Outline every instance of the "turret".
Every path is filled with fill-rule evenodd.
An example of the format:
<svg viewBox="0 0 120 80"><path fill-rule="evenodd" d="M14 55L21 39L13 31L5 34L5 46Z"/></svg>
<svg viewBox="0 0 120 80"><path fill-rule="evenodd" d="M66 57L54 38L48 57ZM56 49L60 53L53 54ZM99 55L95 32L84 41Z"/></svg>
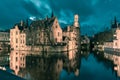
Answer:
<svg viewBox="0 0 120 80"><path fill-rule="evenodd" d="M74 27L79 27L79 17L76 13L76 15L74 15Z"/></svg>

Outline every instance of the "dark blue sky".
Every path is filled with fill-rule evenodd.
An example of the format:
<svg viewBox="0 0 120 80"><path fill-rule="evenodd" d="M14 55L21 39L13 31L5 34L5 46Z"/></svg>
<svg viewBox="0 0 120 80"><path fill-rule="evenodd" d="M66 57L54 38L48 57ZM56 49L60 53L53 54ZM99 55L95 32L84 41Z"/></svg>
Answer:
<svg viewBox="0 0 120 80"><path fill-rule="evenodd" d="M35 16L41 18L47 17L46 16L51 14L52 10L58 18L60 23L65 24L72 24L73 20L73 15L76 13L78 13L80 17L80 22L82 34L91 33L91 34L95 33L99 31L103 31L105 29L105 25L107 28L111 24L111 20L113 20L115 15L116 17L117 15L118 22L120 19L120 0L1 0L0 3L0 29L4 29L13 27L13 25L23 19L25 20L27 18L31 16Z"/></svg>

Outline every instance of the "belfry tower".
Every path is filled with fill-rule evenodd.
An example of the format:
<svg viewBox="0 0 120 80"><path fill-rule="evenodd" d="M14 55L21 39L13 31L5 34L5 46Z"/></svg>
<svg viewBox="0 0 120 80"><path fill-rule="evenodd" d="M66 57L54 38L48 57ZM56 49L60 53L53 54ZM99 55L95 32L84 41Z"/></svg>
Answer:
<svg viewBox="0 0 120 80"><path fill-rule="evenodd" d="M76 15L74 15L74 27L79 27L79 17L76 13Z"/></svg>
<svg viewBox="0 0 120 80"><path fill-rule="evenodd" d="M79 18L78 14L75 14L74 17L74 22L73 29L75 36L75 42L77 50L78 53L80 50L80 31Z"/></svg>

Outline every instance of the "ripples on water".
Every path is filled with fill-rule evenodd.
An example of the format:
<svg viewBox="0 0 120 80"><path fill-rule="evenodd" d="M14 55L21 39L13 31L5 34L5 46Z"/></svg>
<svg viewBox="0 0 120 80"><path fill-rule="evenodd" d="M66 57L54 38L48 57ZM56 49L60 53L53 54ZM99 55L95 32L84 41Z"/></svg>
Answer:
<svg viewBox="0 0 120 80"><path fill-rule="evenodd" d="M17 76L20 76L28 80L120 80L117 75L115 71L114 72L114 67L113 62L107 59L105 59L103 54L89 53L83 53L81 56L81 57L74 59L76 60L70 61L66 60L63 56L52 56L48 58L35 56L29 57L31 56L27 57L30 59L27 62L26 68L22 69L21 68Z"/></svg>

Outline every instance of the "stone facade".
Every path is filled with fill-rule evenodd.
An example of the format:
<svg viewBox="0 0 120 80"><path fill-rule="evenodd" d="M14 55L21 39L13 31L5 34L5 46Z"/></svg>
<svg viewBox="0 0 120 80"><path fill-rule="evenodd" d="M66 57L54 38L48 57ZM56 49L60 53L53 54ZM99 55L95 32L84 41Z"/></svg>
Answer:
<svg viewBox="0 0 120 80"><path fill-rule="evenodd" d="M19 25L15 25L15 27L14 28L10 30L10 41L11 49L18 50L29 50L50 51L50 50L53 51L55 46L64 46L66 49L61 49L61 51L63 51L67 49L68 48L67 47L72 50L73 49L78 48L79 44L80 44L79 42L80 38L79 40L80 33L79 24L78 19L79 21L78 15L75 15L74 18L74 24L68 27L68 30L64 32L63 31L60 26L57 18L53 16L54 17L44 19L42 20L34 21L31 23L29 28L26 28L23 24L23 23L22 21ZM55 50L57 51L58 49L60 52L60 47L57 47L59 48ZM65 46L64 44L69 44L67 45ZM68 46L69 45L69 48Z"/></svg>
<svg viewBox="0 0 120 80"><path fill-rule="evenodd" d="M113 40L109 42L105 42L104 45L104 50L109 49L117 51L120 51L120 29L118 27L115 31L115 34L113 36Z"/></svg>
<svg viewBox="0 0 120 80"><path fill-rule="evenodd" d="M20 30L19 26L17 25L16 24L15 28L11 29L10 32L10 41L11 49L18 50L26 50L27 49L26 42L26 35L24 31L25 30ZM22 27L22 26L21 25L21 27Z"/></svg>

